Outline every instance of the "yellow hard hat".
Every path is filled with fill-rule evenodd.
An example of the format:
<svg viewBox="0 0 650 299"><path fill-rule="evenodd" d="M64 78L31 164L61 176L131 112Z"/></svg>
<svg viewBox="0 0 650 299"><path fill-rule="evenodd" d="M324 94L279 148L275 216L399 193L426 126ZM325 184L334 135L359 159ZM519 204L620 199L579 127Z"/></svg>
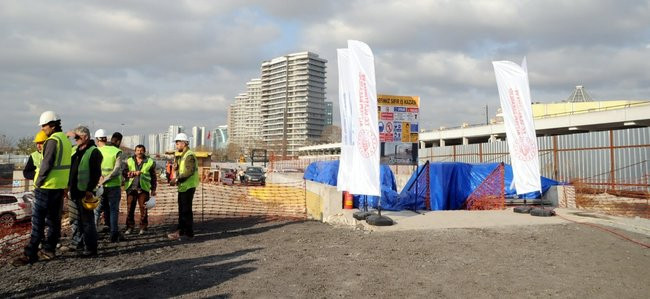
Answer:
<svg viewBox="0 0 650 299"><path fill-rule="evenodd" d="M82 200L82 205L85 209L89 210L93 210L96 209L99 203L99 198L95 197L93 197L89 199L85 197Z"/></svg>
<svg viewBox="0 0 650 299"><path fill-rule="evenodd" d="M44 131L40 130L35 136L35 137L33 141L35 143L41 143L46 141L48 137Z"/></svg>

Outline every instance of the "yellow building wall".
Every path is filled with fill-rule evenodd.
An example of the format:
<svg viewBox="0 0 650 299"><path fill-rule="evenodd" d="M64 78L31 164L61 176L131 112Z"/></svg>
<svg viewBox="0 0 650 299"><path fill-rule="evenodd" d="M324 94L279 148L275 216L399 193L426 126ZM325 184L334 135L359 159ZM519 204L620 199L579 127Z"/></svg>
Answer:
<svg viewBox="0 0 650 299"><path fill-rule="evenodd" d="M544 116L560 114L581 113L593 112L595 110L601 110L610 108L613 109L623 108L627 105L642 103L646 101L633 101L619 100L617 101L599 101L587 102L565 103L535 104L532 105L532 110L534 118L538 118Z"/></svg>

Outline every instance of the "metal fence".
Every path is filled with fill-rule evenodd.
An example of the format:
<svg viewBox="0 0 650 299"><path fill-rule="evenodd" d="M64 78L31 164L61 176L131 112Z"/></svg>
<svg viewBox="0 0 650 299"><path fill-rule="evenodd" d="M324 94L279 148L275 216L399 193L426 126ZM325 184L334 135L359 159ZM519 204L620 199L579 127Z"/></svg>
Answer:
<svg viewBox="0 0 650 299"><path fill-rule="evenodd" d="M650 190L649 180L650 168L650 127L613 130L565 135L537 137L537 141L539 149L541 175L560 181L573 181L577 180L595 187L606 189L638 191L648 194ZM456 162L477 163L498 162L511 163L507 142L503 141L485 143L426 148L420 149L419 156L421 163L427 160L434 162Z"/></svg>

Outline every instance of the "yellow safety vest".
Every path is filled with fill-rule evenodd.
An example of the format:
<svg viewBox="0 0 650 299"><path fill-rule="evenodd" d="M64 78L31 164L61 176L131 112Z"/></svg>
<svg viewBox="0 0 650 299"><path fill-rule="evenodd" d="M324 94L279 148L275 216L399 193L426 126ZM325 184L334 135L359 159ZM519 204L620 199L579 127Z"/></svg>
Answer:
<svg viewBox="0 0 650 299"><path fill-rule="evenodd" d="M117 159L117 155L122 151L114 146L105 145L107 146L100 147L99 149L103 157L101 166L102 176L106 177L111 174L115 166ZM107 181L105 181L103 185L106 187L119 187L122 182L122 178L121 174Z"/></svg>
<svg viewBox="0 0 650 299"><path fill-rule="evenodd" d="M35 173L38 173L40 166L41 163L43 158L42 153L38 152L39 151L35 151L29 156L31 156L33 163L36 168ZM36 178L37 177L33 178L36 179Z"/></svg>
<svg viewBox="0 0 650 299"><path fill-rule="evenodd" d="M90 163L89 163L92 152L98 148L95 146L90 146L84 153L82 157L78 167L77 180L77 189L80 191L86 191L90 180Z"/></svg>
<svg viewBox="0 0 650 299"><path fill-rule="evenodd" d="M152 179L149 173L151 168L155 165L153 160L146 156L145 161L144 161L140 171L141 171L139 183L141 189L147 192L151 192L151 181ZM131 157L127 160L128 170L131 171L137 171L137 167L135 159ZM128 190L132 184L135 178L129 178L125 185L125 189Z"/></svg>
<svg viewBox="0 0 650 299"><path fill-rule="evenodd" d="M180 158L179 169L179 176L184 176L186 171L185 166L186 161L190 157L194 157L195 161L195 167L194 172L191 176L181 183L178 184L178 192L184 192L191 188L195 188L198 186L199 182L198 166L198 162L195 155L192 151L188 149Z"/></svg>
<svg viewBox="0 0 650 299"><path fill-rule="evenodd" d="M45 180L40 188L45 189L65 189L68 185L71 161L71 151L72 145L64 133L60 132L55 132L46 140L45 144L49 140L55 140L57 146L55 155L55 159L53 167L49 172ZM39 174L40 164L35 174L35 178L34 182L36 182ZM36 184L35 187L39 188Z"/></svg>

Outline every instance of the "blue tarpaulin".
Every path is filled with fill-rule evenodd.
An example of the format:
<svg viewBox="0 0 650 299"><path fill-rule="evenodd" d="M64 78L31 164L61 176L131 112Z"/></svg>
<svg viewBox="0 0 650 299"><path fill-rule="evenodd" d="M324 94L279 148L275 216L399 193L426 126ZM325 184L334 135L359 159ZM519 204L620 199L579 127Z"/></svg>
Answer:
<svg viewBox="0 0 650 299"><path fill-rule="evenodd" d="M450 162L446 163L430 163L430 202L432 210L456 210L461 208L470 194L496 169L499 163L494 163L472 164L456 162ZM415 179L417 173L414 173L400 194L400 198L411 210L415 204L415 187L408 191ZM513 176L511 165L505 164L504 183L506 198L514 198L516 195L516 190L511 188ZM558 182L544 177L540 177L542 189L542 193L547 191L551 186L560 184ZM540 198L541 194L538 192L533 192L520 195L517 198ZM417 209L425 209L424 196L420 191L420 195L417 201ZM422 166L417 169L420 170Z"/></svg>
<svg viewBox="0 0 650 299"><path fill-rule="evenodd" d="M311 163L305 170L303 178L309 180L326 184L333 186L337 186L337 178L339 163L338 159L335 161L320 161ZM380 177L382 200L384 200L388 198L397 196L397 189L394 175L388 165L380 165ZM379 197L375 196L368 196L368 203L370 207L376 207ZM354 195L354 203L355 207L359 207L359 200L364 197L360 195Z"/></svg>
<svg viewBox="0 0 650 299"><path fill-rule="evenodd" d="M431 163L429 169L430 191L430 202L432 210L454 210L461 209L467 198L488 176L500 163L467 164L469 163L452 162L454 163ZM425 209L424 196L421 189L417 193L421 195L416 199L416 186L412 187L418 172L423 168L422 164L413 174L402 191L398 193L396 189L395 177L387 165L381 165L380 171L381 187L381 205L383 210L403 210L416 208L420 210ZM305 171L304 178L313 181L336 186L339 161L312 162ZM354 207L363 207L367 198L368 208L377 208L379 197L374 196L354 195ZM513 176L511 166L505 163L505 192L507 198L513 198L516 194L516 190L510 188ZM546 192L551 186L559 184L558 182L541 176L542 192ZM518 196L520 198L540 198L539 191Z"/></svg>

